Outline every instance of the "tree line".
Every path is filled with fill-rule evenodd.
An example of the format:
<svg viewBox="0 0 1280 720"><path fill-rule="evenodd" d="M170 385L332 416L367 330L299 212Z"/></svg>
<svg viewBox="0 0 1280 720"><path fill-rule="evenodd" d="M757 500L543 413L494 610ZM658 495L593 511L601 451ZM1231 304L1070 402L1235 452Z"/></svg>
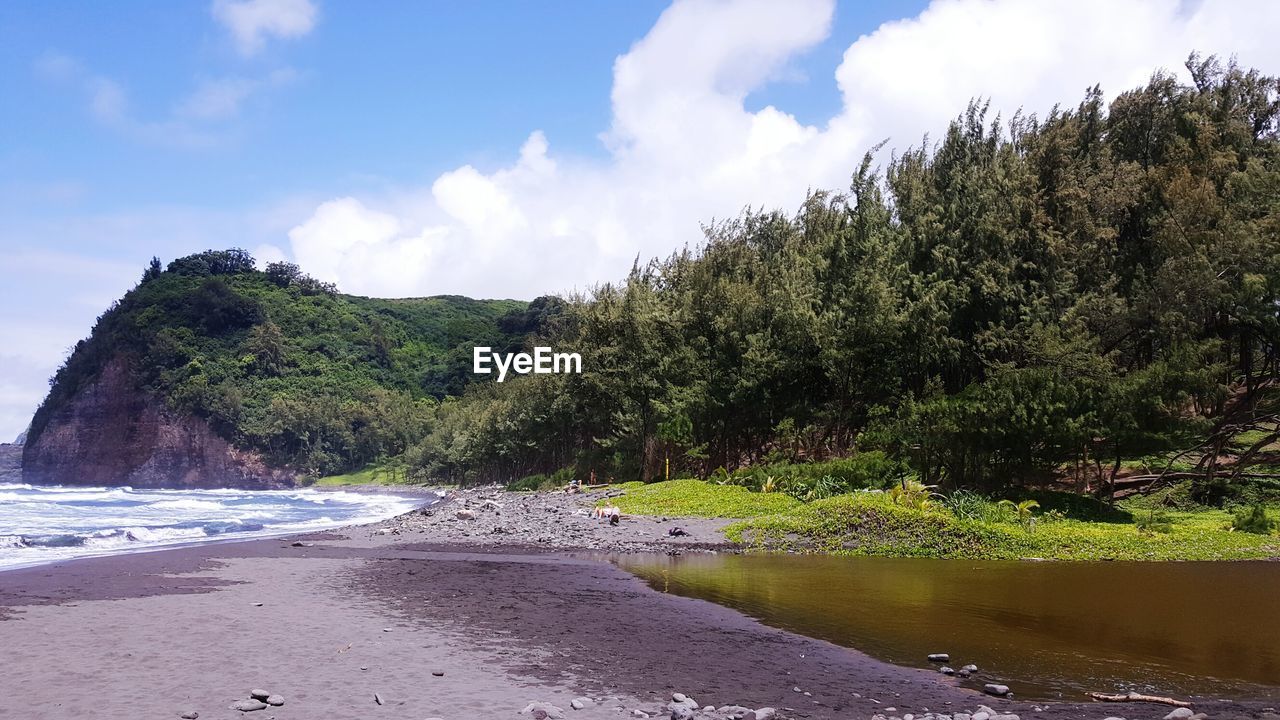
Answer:
<svg viewBox="0 0 1280 720"><path fill-rule="evenodd" d="M583 355L582 375L538 376L475 386L433 408L424 437L410 447L406 459L419 476L467 481L500 480L570 468L575 475L649 480L673 474L705 476L759 463L849 457L874 450L905 464L927 484L985 488L1036 481L1067 467L1083 488L1107 487L1125 458L1202 444L1227 429L1267 427L1280 338L1280 81L1229 62L1191 55L1188 85L1165 73L1107 103L1096 86L1077 105L1038 116L993 117L985 103L973 102L940 139L898 152L881 168L869 152L844 192L815 191L794 214L756 208L707 227L705 243L635 266L626 279L562 301L539 327L537 342ZM1212 459L1202 474L1214 481Z"/></svg>

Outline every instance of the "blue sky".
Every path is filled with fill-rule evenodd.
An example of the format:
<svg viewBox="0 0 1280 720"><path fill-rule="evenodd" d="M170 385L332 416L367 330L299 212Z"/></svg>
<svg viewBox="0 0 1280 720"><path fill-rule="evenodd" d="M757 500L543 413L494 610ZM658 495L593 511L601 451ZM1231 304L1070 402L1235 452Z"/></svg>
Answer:
<svg viewBox="0 0 1280 720"><path fill-rule="evenodd" d="M321 4L314 30L303 37L270 42L247 58L204 3L148 2L92 4L56 1L0 4L0 88L17 101L5 112L0 160L2 177L46 186L57 199L35 209L25 197L23 211L64 212L72 186L77 211L107 211L127 205L194 204L232 208L303 192L342 193L362 184L422 182L456 166L497 167L521 146L532 127L540 128L566 152L593 156L604 152L596 135L609 124L612 62L653 25L666 2L385 3L375 8L355 2ZM830 39L795 60L796 77L764 87L749 100L753 106L782 102L803 121L824 117L840 106L835 86L805 81L810 75L827 76L850 41L921 3L867 3L838 7ZM229 79L258 83L279 72L277 84L256 91L225 116L181 121L184 126L140 136L95 119L80 78L59 79L41 68L55 57L79 64L83 72L119 84L135 122L167 123L202 85Z"/></svg>
<svg viewBox="0 0 1280 720"><path fill-rule="evenodd" d="M241 246L264 260L287 258L351 293L391 296L449 293L523 299L621 277L634 258L662 254L700 239L699 223L734 215L747 205L794 209L810 188L841 188L863 152L883 139L899 149L941 131L972 96L988 97L999 111L1046 112L1055 102L1073 103L1095 82L1111 95L1143 82L1155 68L1177 69L1190 50L1230 54L1271 73L1280 69L1280 54L1268 31L1280 26L1280 4L1237 0L1040 3L1017 0L866 2L743 0L367 3L344 0L128 0L95 4L57 0L0 2L0 294L0 441L21 431L68 347L87 334L95 317L132 284L152 254L168 259L207 248Z"/></svg>

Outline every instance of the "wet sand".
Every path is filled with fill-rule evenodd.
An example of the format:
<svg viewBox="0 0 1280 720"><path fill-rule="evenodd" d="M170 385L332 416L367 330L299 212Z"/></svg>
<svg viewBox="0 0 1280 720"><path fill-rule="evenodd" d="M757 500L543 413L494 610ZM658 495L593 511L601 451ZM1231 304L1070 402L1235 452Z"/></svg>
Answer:
<svg viewBox="0 0 1280 720"><path fill-rule="evenodd" d="M1170 708L1155 705L1032 703L983 697L934 672L885 664L861 653L769 627L715 604L658 593L589 549L547 551L524 545L466 541L477 528L438 510L370 526L303 538L218 544L82 560L0 573L0 650L6 660L0 674L0 713L27 719L173 717L193 709L203 718L528 718L519 711L533 701L550 702L573 718L622 718L636 709L663 717L672 692L685 692L703 705L775 706L783 718L869 718L876 715L970 712L982 705L1027 718L1162 718ZM1261 699L1196 707L1214 718L1263 718L1270 701ZM244 714L228 708L257 686L285 696L285 706ZM643 520L600 531L645 547L664 542ZM571 710L570 701L582 695L597 702L592 708ZM673 539L695 545L671 550L691 553L710 537ZM433 531L414 531L419 523L433 523Z"/></svg>

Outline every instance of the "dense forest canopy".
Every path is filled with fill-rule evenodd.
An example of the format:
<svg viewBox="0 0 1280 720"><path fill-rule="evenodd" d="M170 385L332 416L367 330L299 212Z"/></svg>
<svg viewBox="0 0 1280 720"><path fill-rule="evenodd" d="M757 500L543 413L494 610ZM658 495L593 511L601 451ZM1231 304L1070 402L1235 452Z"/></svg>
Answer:
<svg viewBox="0 0 1280 720"><path fill-rule="evenodd" d="M576 297L488 303L448 297L401 301L346 297L285 263L258 270L242 251L211 252L148 268L142 283L105 315L60 371L31 431L37 435L49 414L118 351L130 353L145 385L175 407L197 412L234 441L309 474L326 474L397 456L422 480L505 481L536 473L646 480L678 474L706 477L765 463L845 458L851 476L914 474L925 483L986 489L1038 480L1067 468L1083 485L1113 477L1121 461L1143 453L1220 444L1244 429L1269 427L1280 337L1280 85L1276 78L1193 54L1188 85L1165 73L1107 103L1095 87L1076 106L1035 116L994 117L980 101L969 105L940 139L895 153L883 168L868 155L844 192L814 191L794 214L758 209L707 227L705 244L635 266L627 278ZM536 343L583 355L582 375L526 375L501 384L473 382L468 365L473 344L509 350ZM1204 479L1216 482L1211 458Z"/></svg>
<svg viewBox="0 0 1280 720"><path fill-rule="evenodd" d="M1004 120L973 102L938 141L900 152L880 171L867 156L844 193L813 192L796 214L752 210L708 228L705 246L636 266L623 283L602 285L549 326L545 342L583 354L583 375L527 377L499 386L478 386L438 408L430 432L409 454L424 475L468 480L506 478L572 466L576 474L651 479L671 471L704 477L755 463L876 454L907 465L926 483L984 487L1033 480L1067 463L1084 479L1129 456L1201 442L1227 426L1244 427L1258 419L1260 393L1276 378L1280 285L1280 95L1276 79L1211 58L1190 57L1190 86L1163 72L1107 104L1096 87L1074 108Z"/></svg>

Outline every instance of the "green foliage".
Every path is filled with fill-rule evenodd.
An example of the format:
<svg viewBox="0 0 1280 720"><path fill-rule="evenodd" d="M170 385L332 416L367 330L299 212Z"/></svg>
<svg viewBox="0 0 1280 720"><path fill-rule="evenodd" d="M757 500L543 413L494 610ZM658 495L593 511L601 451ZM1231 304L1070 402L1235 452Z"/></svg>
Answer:
<svg viewBox="0 0 1280 720"><path fill-rule="evenodd" d="M1086 522L1063 518L1039 524L1034 531L1011 522L961 518L938 506L921 510L897 504L885 493L854 493L802 505L787 511L734 523L725 529L727 538L756 549L779 549L840 554L989 559L1128 560L1218 560L1280 557L1280 542L1273 537L1222 530L1226 514L1218 511L1178 514L1170 513L1159 530L1147 524Z"/></svg>
<svg viewBox="0 0 1280 720"><path fill-rule="evenodd" d="M1140 532L1151 532L1168 533L1172 532L1173 524L1169 511L1153 508L1144 513L1138 515L1135 525Z"/></svg>
<svg viewBox="0 0 1280 720"><path fill-rule="evenodd" d="M959 489L941 499L941 504L957 518L961 520L992 522L1002 522L1008 520L1008 512L1006 507L979 493L965 489Z"/></svg>
<svg viewBox="0 0 1280 720"><path fill-rule="evenodd" d="M1014 538L1003 528L958 520L949 513L930 508L913 507L896 501L887 493L855 493L809 503L789 511L735 524L726 529L726 535L732 540L760 548L773 547L836 553L840 554L977 558L989 557L993 547L1001 550L995 557L1008 557L1003 548L1016 544Z"/></svg>
<svg viewBox="0 0 1280 720"><path fill-rule="evenodd" d="M537 474L526 476L508 483L506 487L507 491L527 491L550 490L564 487L574 480L575 474L575 469L569 466L549 475Z"/></svg>
<svg viewBox="0 0 1280 720"><path fill-rule="evenodd" d="M153 260L140 283L99 319L91 336L79 344L51 383L50 393L33 420L31 439L37 438L51 415L115 358L128 363L138 384L174 409L206 418L216 431L239 446L259 450L273 464L291 466L315 478L353 471L402 455L432 429L436 400L458 391L474 377L459 367L474 344L519 348L526 338L505 333L499 326L507 315L524 311L525 303L445 297L392 301L337 295L292 266L273 264L269 273L254 271L252 257L240 250L205 252L173 261L164 273Z"/></svg>
<svg viewBox="0 0 1280 720"><path fill-rule="evenodd" d="M1041 506L1037 501L1029 499L1015 502L1011 500L1005 499L998 502L1002 507L1007 508L1016 519L1021 526L1030 529L1034 527L1033 520L1033 512Z"/></svg>
<svg viewBox="0 0 1280 720"><path fill-rule="evenodd" d="M936 495L933 491L934 486L927 486L916 480L904 479L901 483L893 486L888 491L887 496L891 502L897 505L921 511L932 509Z"/></svg>
<svg viewBox="0 0 1280 720"><path fill-rule="evenodd" d="M884 169L860 164L846 193L814 192L793 215L762 209L707 227L705 244L635 266L627 278L565 301L554 321L540 331L556 346L583 354L584 374L550 379L527 377L464 395L446 433L425 442L417 456L426 468L445 467L456 477L505 479L573 464L583 473L651 480L673 473L708 478L720 468L744 485L814 498L844 489L883 487L904 474L897 466L863 474L796 470L803 460L882 453L886 463L905 464L922 483L1023 499L1022 487L1039 485L1067 464L1104 489L1126 461L1193 445L1223 410L1234 387L1273 378L1280 361L1280 152L1276 80L1211 58L1192 57L1190 85L1163 74L1105 104L1101 90L1091 89L1078 105L1042 116L996 120L977 102L960 114L937 144L899 150Z"/></svg>
<svg viewBox="0 0 1280 720"><path fill-rule="evenodd" d="M1280 523L1269 517L1266 507L1261 504L1255 504L1250 506L1238 508L1233 515L1231 525L1232 529L1243 532L1265 535L1271 533Z"/></svg>
<svg viewBox="0 0 1280 720"><path fill-rule="evenodd" d="M615 503L624 513L648 515L717 517L724 518L746 518L784 511L800 505L799 501L786 494L753 492L742 487L717 485L693 479L681 479L649 484L628 484L623 495L603 502Z"/></svg>
<svg viewBox="0 0 1280 720"><path fill-rule="evenodd" d="M756 490L763 490L767 487L770 492L786 492L802 500L809 500L862 489L887 487L905 471L903 464L893 460L881 451L867 451L847 457L815 462L782 462L754 465L740 469L725 477L726 481Z"/></svg>

